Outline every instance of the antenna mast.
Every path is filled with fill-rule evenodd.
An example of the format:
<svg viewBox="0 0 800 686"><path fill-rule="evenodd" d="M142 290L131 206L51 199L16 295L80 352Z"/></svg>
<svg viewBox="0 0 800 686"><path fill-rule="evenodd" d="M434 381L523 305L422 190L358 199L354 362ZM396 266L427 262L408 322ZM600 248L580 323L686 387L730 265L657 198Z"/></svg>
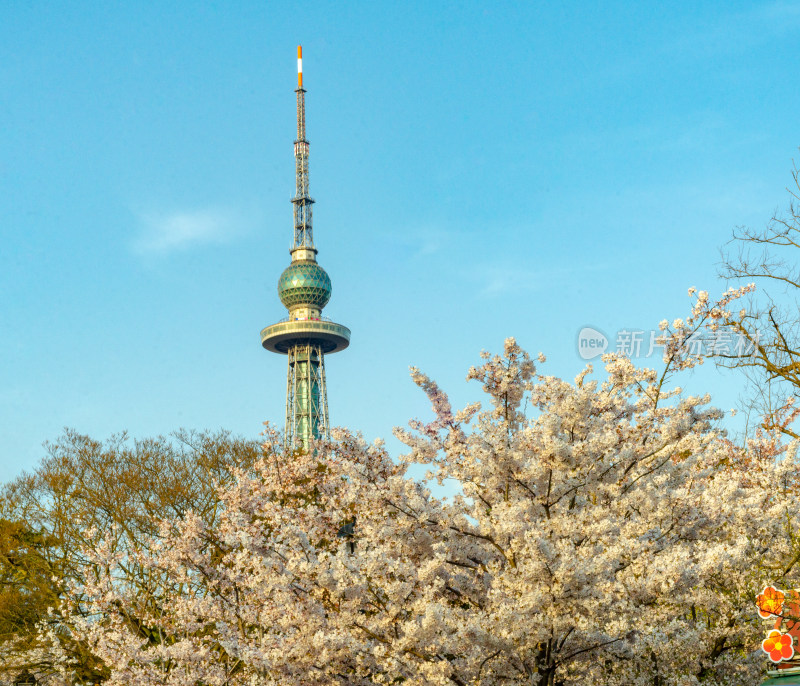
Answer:
<svg viewBox="0 0 800 686"><path fill-rule="evenodd" d="M306 138L305 123L305 90L303 86L302 59L302 46L298 46L297 50L298 72L298 86L296 90L297 102L297 138L294 143L294 152L296 167L296 193L292 201L294 208L294 237L292 250L303 248L314 250L312 218L312 206L314 201L309 194L309 143Z"/></svg>

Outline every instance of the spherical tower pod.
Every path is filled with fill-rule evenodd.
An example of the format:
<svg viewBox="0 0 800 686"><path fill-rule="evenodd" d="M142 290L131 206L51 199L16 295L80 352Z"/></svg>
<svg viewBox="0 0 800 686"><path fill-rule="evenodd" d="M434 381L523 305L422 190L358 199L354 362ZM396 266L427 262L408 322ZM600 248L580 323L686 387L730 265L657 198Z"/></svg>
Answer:
<svg viewBox="0 0 800 686"><path fill-rule="evenodd" d="M323 268L314 261L304 260L291 263L282 273L278 283L278 294L283 305L290 310L294 307L300 305L306 305L321 310L329 302L332 291L332 287L330 278Z"/></svg>

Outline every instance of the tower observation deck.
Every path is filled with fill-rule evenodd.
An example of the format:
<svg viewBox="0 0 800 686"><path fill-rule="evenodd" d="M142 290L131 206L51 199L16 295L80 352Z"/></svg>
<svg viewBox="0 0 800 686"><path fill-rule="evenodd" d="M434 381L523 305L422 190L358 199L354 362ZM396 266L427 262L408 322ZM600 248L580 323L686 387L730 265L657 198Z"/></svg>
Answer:
<svg viewBox="0 0 800 686"><path fill-rule="evenodd" d="M261 345L268 351L288 355L285 439L286 446L290 448L298 446L307 449L312 439L329 436L329 423L324 356L342 350L349 345L350 329L321 316L322 310L330 300L332 289L330 277L316 261L317 250L313 241L312 207L314 202L309 193L309 146L305 129L305 92L302 74L302 48L298 46L297 131L294 149L296 180L296 192L292 200L294 211L294 233L290 250L291 262L281 275L278 282L278 294L282 303L288 309L288 317L261 330Z"/></svg>

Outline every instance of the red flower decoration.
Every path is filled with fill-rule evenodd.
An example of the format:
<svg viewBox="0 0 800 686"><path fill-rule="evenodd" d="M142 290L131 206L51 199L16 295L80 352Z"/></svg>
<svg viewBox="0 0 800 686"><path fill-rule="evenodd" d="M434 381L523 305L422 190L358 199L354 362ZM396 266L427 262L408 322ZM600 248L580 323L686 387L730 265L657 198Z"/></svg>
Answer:
<svg viewBox="0 0 800 686"><path fill-rule="evenodd" d="M784 593L771 586L767 586L757 597L756 601L759 615L764 619L781 614L782 606L785 598Z"/></svg>
<svg viewBox="0 0 800 686"><path fill-rule="evenodd" d="M766 639L762 643L762 650L769 655L771 661L777 663L783 660L788 660L792 658L794 654L792 635L782 634L778 631L771 631Z"/></svg>

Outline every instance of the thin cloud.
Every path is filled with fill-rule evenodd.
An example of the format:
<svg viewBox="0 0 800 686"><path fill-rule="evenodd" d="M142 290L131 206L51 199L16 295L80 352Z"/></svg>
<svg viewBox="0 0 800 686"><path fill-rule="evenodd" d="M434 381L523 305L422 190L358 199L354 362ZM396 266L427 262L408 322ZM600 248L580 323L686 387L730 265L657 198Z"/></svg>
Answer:
<svg viewBox="0 0 800 686"><path fill-rule="evenodd" d="M726 54L745 51L756 45L767 43L796 29L800 23L800 3L796 0L779 0L774 2L760 3L739 11L715 13L713 23L701 24L695 31L684 33L667 47L668 51L684 55Z"/></svg>
<svg viewBox="0 0 800 686"><path fill-rule="evenodd" d="M588 273L607 272L617 270L624 261L614 263L596 260L580 262L571 257L569 264L560 266L544 267L540 265L532 268L523 268L518 265L511 267L497 264L478 266L470 274L470 279L479 284L478 297L491 298L505 295L509 293L519 293L542 292L564 283L575 283L577 278Z"/></svg>
<svg viewBox="0 0 800 686"><path fill-rule="evenodd" d="M163 214L144 214L140 216L141 224L141 232L134 242L133 249L138 254L162 255L173 252L185 250L197 246L226 243L240 232L241 221L232 212L218 209L201 209L190 211L181 211Z"/></svg>
<svg viewBox="0 0 800 686"><path fill-rule="evenodd" d="M795 25L800 21L800 3L796 0L779 0L758 6L753 11L753 16L759 19L770 22L779 22L772 25L779 30L785 30L792 27L786 27L786 22L790 22Z"/></svg>
<svg viewBox="0 0 800 686"><path fill-rule="evenodd" d="M420 225L407 226L393 233L389 236L385 236L384 240L391 243L393 247L400 246L405 249L405 255L407 259L417 259L427 257L438 253L449 246L462 243L466 237L471 236L470 232L463 229L457 232L439 223L431 222Z"/></svg>
<svg viewBox="0 0 800 686"><path fill-rule="evenodd" d="M470 277L481 285L477 296L484 298L490 298L502 295L512 291L526 292L539 290L542 286L541 273L533 270L520 269L518 265L510 269L508 265L483 265L472 271Z"/></svg>

